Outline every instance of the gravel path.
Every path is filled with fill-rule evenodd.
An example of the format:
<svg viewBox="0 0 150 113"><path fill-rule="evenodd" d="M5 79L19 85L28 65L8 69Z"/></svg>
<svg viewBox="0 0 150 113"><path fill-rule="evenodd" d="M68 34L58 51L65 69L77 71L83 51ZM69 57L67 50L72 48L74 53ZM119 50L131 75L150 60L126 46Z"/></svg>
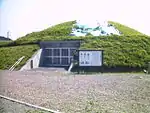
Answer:
<svg viewBox="0 0 150 113"><path fill-rule="evenodd" d="M26 102L44 107L55 110L59 110L63 112L70 113L86 113L89 111L90 113L100 111L114 113L122 113L126 112L139 113L150 113L150 77L143 74L136 75L130 74L110 74L88 75L72 75L62 74L58 72L53 72L49 71L45 72L40 71L16 72L11 72L5 71L0 73L0 94L3 95Z"/></svg>
<svg viewBox="0 0 150 113"><path fill-rule="evenodd" d="M0 113L28 113L30 112L28 111L33 112L38 110L30 107L27 107L27 106L16 103L5 99L0 98Z"/></svg>

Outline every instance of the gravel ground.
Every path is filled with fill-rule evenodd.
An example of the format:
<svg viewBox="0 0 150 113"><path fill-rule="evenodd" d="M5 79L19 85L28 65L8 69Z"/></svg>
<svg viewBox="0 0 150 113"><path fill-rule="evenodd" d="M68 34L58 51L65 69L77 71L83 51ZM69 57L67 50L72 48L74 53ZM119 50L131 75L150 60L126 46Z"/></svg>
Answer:
<svg viewBox="0 0 150 113"><path fill-rule="evenodd" d="M103 113L150 113L150 76L142 74L106 74L84 75L73 75L61 74L61 72L57 72L47 71L46 72L40 71L17 72L17 71L12 72L6 71L0 72L0 94L3 95L26 102L44 107L55 110L57 110L68 113L100 113L100 111Z"/></svg>
<svg viewBox="0 0 150 113"><path fill-rule="evenodd" d="M28 113L36 111L40 111L38 109L30 108L32 107L27 107L27 106L16 103L2 98L0 98L0 113Z"/></svg>

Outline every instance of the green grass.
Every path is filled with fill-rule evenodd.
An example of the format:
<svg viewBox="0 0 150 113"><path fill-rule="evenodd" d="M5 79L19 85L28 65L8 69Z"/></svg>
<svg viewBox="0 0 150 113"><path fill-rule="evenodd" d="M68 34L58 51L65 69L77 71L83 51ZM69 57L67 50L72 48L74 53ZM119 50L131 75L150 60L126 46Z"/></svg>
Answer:
<svg viewBox="0 0 150 113"><path fill-rule="evenodd" d="M37 40L42 37L49 36L67 36L71 33L72 29L72 25L76 22L74 21L68 21L70 22L65 22L51 27L46 29L39 32L33 32L29 34L25 35L27 36L21 37L17 40L20 40L20 38L26 38L26 40L27 40L31 38L37 39Z"/></svg>
<svg viewBox="0 0 150 113"><path fill-rule="evenodd" d="M25 61L31 57L33 53L32 49L35 49L39 48L38 45L40 41L63 40L81 40L85 42L81 45L81 48L86 49L103 49L104 51L104 65L108 67L124 66L131 67L138 67L145 68L146 66L145 64L149 62L150 60L150 37L143 34L133 29L115 22L113 22L109 21L109 23L113 24L118 30L122 32L121 36L114 35L110 36L89 36L83 37L67 36L71 33L72 25L76 22L74 21L68 21L70 22L65 22L51 27L46 29L39 32L34 32L29 34L14 41L0 42L0 54L1 56L0 61L1 61L0 65L0 69L7 69L20 57L25 54L27 56ZM25 62L23 61L19 67L23 65ZM12 60L11 57L15 57ZM26 46L26 45L30 45L31 46ZM8 47L8 46L12 46L13 47ZM33 48L31 49L27 49L29 48ZM2 48L5 47L7 48ZM17 49L20 48L22 49ZM26 51L28 52L23 52Z"/></svg>
<svg viewBox="0 0 150 113"><path fill-rule="evenodd" d="M25 64L25 63L34 53L39 48L38 45L25 45L27 46L22 46L8 47L4 47L0 48L0 69L4 70L5 69L9 69L17 60L23 56L25 56L25 57L19 65L18 65L17 69L18 69Z"/></svg>
<svg viewBox="0 0 150 113"><path fill-rule="evenodd" d="M101 38L97 37L86 39L84 43L81 46L82 49L87 49L87 48L104 50L104 65L108 67L124 66L131 67L138 67L145 68L147 63L150 61L150 38L148 37L143 36L139 37L140 36L131 37L133 36L128 37L122 36L113 36L109 37L105 37Z"/></svg>
<svg viewBox="0 0 150 113"><path fill-rule="evenodd" d="M40 38L37 40L33 38L31 38L28 40L27 40L24 38L15 41L15 44L21 45L23 44L32 44L37 43L38 45L38 41L49 40L47 41L54 40L75 40L79 39L84 41L83 42L81 45L81 49L96 49L104 50L104 65L108 67L114 67L118 66L133 67L146 68L147 65L146 65L150 60L150 37L142 35L138 36L117 36L113 35L115 36L110 36L104 37L106 36L96 37L80 37L62 36L57 36L59 37L52 36L48 36ZM4 64L1 64L1 67L0 68L5 69L4 67L8 67L8 65L4 66L2 66ZM1 55L2 54L7 54L3 52L5 51L1 51ZM28 58L31 57L32 54L30 54L29 53ZM7 59L3 56L1 57L4 57L0 59ZM29 46L32 47L32 46L33 45ZM20 47L19 46L15 46L18 47ZM18 54L20 54L19 52ZM1 50L1 47L0 49ZM15 49L14 50L15 52Z"/></svg>
<svg viewBox="0 0 150 113"><path fill-rule="evenodd" d="M135 35L129 36L117 36L113 35L115 36L110 36L104 37L106 36L96 37L80 37L62 36L58 37L50 36L43 37L40 39L39 39L40 41L47 40L76 40L78 39L83 40L84 43L81 45L81 49L96 49L104 50L104 65L108 67L123 66L132 67L136 67L145 68L147 63L150 61L150 37L142 35L138 36L133 36ZM37 41L33 38L29 38L32 40L28 41L30 40L27 41L23 39L17 40L16 43L23 43L23 44L31 42L34 43Z"/></svg>
<svg viewBox="0 0 150 113"><path fill-rule="evenodd" d="M22 38L26 38L26 40L30 40L30 38L35 38L33 39L38 40L43 37L48 36L56 36L54 37L59 36L67 36L71 33L72 29L72 25L75 24L75 21L67 21L69 22L65 22L51 27L43 30L39 32L33 32L29 34L28 34L25 36L19 38L18 40L20 40ZM121 24L115 22L109 21L109 23L113 24L121 33L122 31L122 35L143 35L143 34L131 28Z"/></svg>
<svg viewBox="0 0 150 113"><path fill-rule="evenodd" d="M0 41L0 47L2 47L6 45L6 46L12 42L13 41Z"/></svg>
<svg viewBox="0 0 150 113"><path fill-rule="evenodd" d="M121 24L116 22L109 21L109 23L116 27L116 29L118 29L122 34L123 35L129 35L127 36L136 35L145 35L136 30L127 26Z"/></svg>

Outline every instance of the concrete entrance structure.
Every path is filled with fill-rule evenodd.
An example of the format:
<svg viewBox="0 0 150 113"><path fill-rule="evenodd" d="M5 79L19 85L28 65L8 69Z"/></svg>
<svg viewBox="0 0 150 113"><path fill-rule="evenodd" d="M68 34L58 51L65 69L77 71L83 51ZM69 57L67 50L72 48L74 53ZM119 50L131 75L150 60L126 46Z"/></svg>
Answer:
<svg viewBox="0 0 150 113"><path fill-rule="evenodd" d="M78 49L80 46L80 41L51 41L49 42L41 42L40 45L42 49L43 50L41 54L41 58L40 67L54 67L58 66L56 67L63 66L69 66L71 62L72 58L73 60L73 55L74 51Z"/></svg>
<svg viewBox="0 0 150 113"><path fill-rule="evenodd" d="M22 70L29 70L34 68L45 67L66 67L70 65L71 61L73 58L73 52L79 48L80 46L80 41L42 41L44 42L40 42L40 50L37 51L27 62L21 69Z"/></svg>

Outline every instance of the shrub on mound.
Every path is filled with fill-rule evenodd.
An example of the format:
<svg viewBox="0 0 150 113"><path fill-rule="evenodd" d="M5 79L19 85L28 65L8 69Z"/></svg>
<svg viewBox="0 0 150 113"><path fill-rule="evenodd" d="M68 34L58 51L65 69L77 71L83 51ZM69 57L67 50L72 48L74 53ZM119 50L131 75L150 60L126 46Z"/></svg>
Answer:
<svg viewBox="0 0 150 113"><path fill-rule="evenodd" d="M58 24L49 28L43 30L39 32L33 32L28 34L24 36L19 38L18 40L22 38L26 38L26 40L30 39L31 38L37 39L47 36L69 36L69 34L70 34L72 30L73 24L75 24L75 21L70 21L66 22L63 23L59 24ZM120 35L127 35L125 36L136 35L143 35L142 33L138 32L138 31L126 26L116 22L109 21L107 22L111 24L118 29L122 34Z"/></svg>
<svg viewBox="0 0 150 113"><path fill-rule="evenodd" d="M146 36L133 36L135 35L129 36L118 36L114 35L112 36L101 36L95 37L91 36L83 37L62 36L57 37L53 36L48 36L37 39L39 40L32 38L29 39L31 40L27 40L23 38L19 40L16 40L14 44L18 45L29 44L38 44L39 41L43 41L48 40L46 41L57 40L80 40L84 43L81 44L81 48L86 49L99 49L104 50L104 65L108 67L124 66L129 67L136 67L143 68L147 65L144 65L150 61L150 37Z"/></svg>
<svg viewBox="0 0 150 113"><path fill-rule="evenodd" d="M22 37L21 36L18 40L22 38L26 38L27 40L31 38L39 39L40 38L46 36L69 36L70 32L71 34L73 23L74 25L75 21L68 21L70 22L66 22L59 24L56 25L46 29L39 32L32 32L32 33L25 35L27 36Z"/></svg>
<svg viewBox="0 0 150 113"><path fill-rule="evenodd" d="M108 22L117 28L115 29L118 29L121 33L121 35L126 35L130 36L133 35L145 35L143 34L138 31L134 29L119 23L110 21Z"/></svg>
<svg viewBox="0 0 150 113"><path fill-rule="evenodd" d="M85 49L90 49L88 48L96 49L100 49L104 50L104 65L108 67L114 67L121 66L130 67L145 68L147 62L148 63L150 60L150 39L149 37L141 36L142 37L136 36L127 36L129 37L121 36L123 37L117 36L110 36L112 37L98 38L98 37L93 39L93 38L86 39L84 43L82 44L82 48Z"/></svg>
<svg viewBox="0 0 150 113"><path fill-rule="evenodd" d="M0 69L9 69L17 60L23 56L25 56L25 57L22 61L17 67L17 69L18 69L25 64L26 61L33 55L35 51L39 48L38 45L25 45L27 46L22 46L8 47L4 47L0 48Z"/></svg>
<svg viewBox="0 0 150 113"><path fill-rule="evenodd" d="M40 47L38 45L40 41L64 40L81 40L84 42L81 44L81 48L88 49L100 49L104 50L104 65L107 67L114 67L121 66L132 67L145 68L145 64L149 62L150 60L150 37L143 34L133 29L118 23L112 22L108 22L114 25L118 30L122 32L121 36L114 35L110 36L88 36L82 37L68 36L71 32L72 28L72 25L76 22L74 21L70 21L60 24L56 25L42 31L38 32L34 32L29 34L14 41L6 42L1 42L0 45L0 56L1 54L0 61L0 69L7 69L16 62L16 60L22 56L26 56L26 59L18 66L20 67L31 57L35 50L36 50Z"/></svg>

